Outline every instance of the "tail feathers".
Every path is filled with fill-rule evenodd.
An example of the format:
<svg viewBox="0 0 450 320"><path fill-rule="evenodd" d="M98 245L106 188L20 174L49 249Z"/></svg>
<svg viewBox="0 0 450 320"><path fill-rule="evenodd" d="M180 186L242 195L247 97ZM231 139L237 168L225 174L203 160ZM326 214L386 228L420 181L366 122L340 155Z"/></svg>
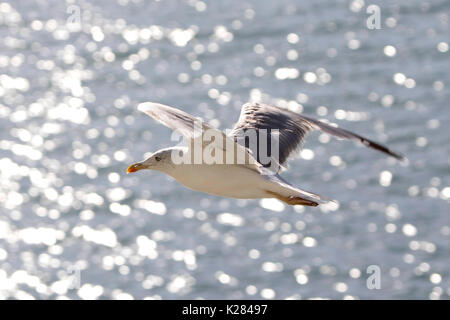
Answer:
<svg viewBox="0 0 450 320"><path fill-rule="evenodd" d="M295 205L316 206L319 204L323 204L332 201L326 197L295 187L290 184L277 174L265 177L275 183L271 189L266 191L269 197L273 197L278 199L290 205Z"/></svg>
<svg viewBox="0 0 450 320"><path fill-rule="evenodd" d="M292 188L296 191L295 192L294 196L298 196L302 198L306 199L322 204L332 201L328 198L311 192L303 190L299 188L295 187Z"/></svg>

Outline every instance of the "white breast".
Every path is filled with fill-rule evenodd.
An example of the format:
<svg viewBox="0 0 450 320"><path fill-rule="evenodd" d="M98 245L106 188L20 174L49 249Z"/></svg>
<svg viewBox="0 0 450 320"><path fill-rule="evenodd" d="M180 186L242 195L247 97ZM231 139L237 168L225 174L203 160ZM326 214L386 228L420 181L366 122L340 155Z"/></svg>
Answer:
<svg viewBox="0 0 450 320"><path fill-rule="evenodd" d="M203 164L201 165L177 165L169 174L173 177L180 183L189 188L194 190L226 197L239 198L245 199L266 197L264 190L264 186L269 182L257 172L250 169L244 166L238 165L209 165Z"/></svg>

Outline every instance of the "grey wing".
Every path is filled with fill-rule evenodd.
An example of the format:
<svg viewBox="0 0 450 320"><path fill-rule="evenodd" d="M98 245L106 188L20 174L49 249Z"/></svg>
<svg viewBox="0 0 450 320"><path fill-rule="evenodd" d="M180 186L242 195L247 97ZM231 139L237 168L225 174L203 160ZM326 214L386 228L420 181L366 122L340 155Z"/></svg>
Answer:
<svg viewBox="0 0 450 320"><path fill-rule="evenodd" d="M253 170L259 170L260 164L254 159L249 150L238 144L230 137L226 136L222 131L213 128L206 123L183 111L176 108L153 102L145 102L138 105L138 110L150 116L159 122L171 129L178 132L189 140L188 145L190 149L196 151L194 140L200 141L201 149L198 150L202 156L205 148L219 149L225 152L223 154L224 159L235 159L240 154L242 163Z"/></svg>
<svg viewBox="0 0 450 320"><path fill-rule="evenodd" d="M321 121L301 115L286 109L270 105L257 103L248 103L243 105L239 119L230 134L239 143L250 149L259 162L264 157L264 153L270 156L271 160L277 161L280 167L287 162L288 158L294 151L298 151L301 147L307 134L313 130L319 129L329 134L339 138L350 139L359 141L365 145L390 155L398 159L404 159L404 157L382 145L347 130L331 126ZM259 134L257 134L257 142L252 145L249 144L248 131L254 131L258 132L264 129L268 132L266 150L260 150L261 143ZM278 152L278 156L272 146L275 140L272 138L277 134ZM260 162L266 167L271 164Z"/></svg>
<svg viewBox="0 0 450 320"><path fill-rule="evenodd" d="M313 129L312 123L306 121L302 121L297 114L290 112L289 110L265 104L255 103L248 103L243 105L239 119L230 133L230 136L234 137L235 141L250 149L254 157L265 167L271 167L274 171L278 171L287 160L292 153L300 148L307 133ZM266 141L259 141L262 139Z"/></svg>
<svg viewBox="0 0 450 320"><path fill-rule="evenodd" d="M205 126L200 120L189 114L181 110L161 104L157 103L149 102L145 102L138 105L138 110L152 117L159 122L171 129L179 132L185 137L189 139L197 138L197 133L199 136L202 129L200 125Z"/></svg>
<svg viewBox="0 0 450 320"><path fill-rule="evenodd" d="M354 140L361 142L365 146L372 148L387 154L399 160L405 160L405 157L399 153L393 151L385 146L373 141L366 138L357 134L341 128L331 126L321 121L304 116L299 116L311 123L316 127L324 132L335 136L339 138Z"/></svg>

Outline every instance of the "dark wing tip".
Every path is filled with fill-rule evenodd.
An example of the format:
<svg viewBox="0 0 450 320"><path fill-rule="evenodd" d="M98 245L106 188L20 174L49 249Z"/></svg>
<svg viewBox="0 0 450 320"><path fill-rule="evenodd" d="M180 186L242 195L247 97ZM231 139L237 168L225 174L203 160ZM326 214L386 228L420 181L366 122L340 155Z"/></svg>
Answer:
<svg viewBox="0 0 450 320"><path fill-rule="evenodd" d="M362 137L361 136L361 141L365 146L370 147L377 150L387 154L403 162L407 162L407 158L403 155L397 152L395 152L384 146L380 144Z"/></svg>

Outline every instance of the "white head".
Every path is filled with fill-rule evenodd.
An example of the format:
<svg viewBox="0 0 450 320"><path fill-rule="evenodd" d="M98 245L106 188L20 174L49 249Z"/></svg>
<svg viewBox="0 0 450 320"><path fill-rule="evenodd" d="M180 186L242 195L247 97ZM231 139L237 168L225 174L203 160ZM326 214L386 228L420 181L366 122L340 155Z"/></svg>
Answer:
<svg viewBox="0 0 450 320"><path fill-rule="evenodd" d="M143 169L156 170L165 172L174 166L172 159L172 154L173 148L168 148L166 149L162 149L155 152L150 157L143 161L130 165L127 169L127 173L135 172Z"/></svg>

